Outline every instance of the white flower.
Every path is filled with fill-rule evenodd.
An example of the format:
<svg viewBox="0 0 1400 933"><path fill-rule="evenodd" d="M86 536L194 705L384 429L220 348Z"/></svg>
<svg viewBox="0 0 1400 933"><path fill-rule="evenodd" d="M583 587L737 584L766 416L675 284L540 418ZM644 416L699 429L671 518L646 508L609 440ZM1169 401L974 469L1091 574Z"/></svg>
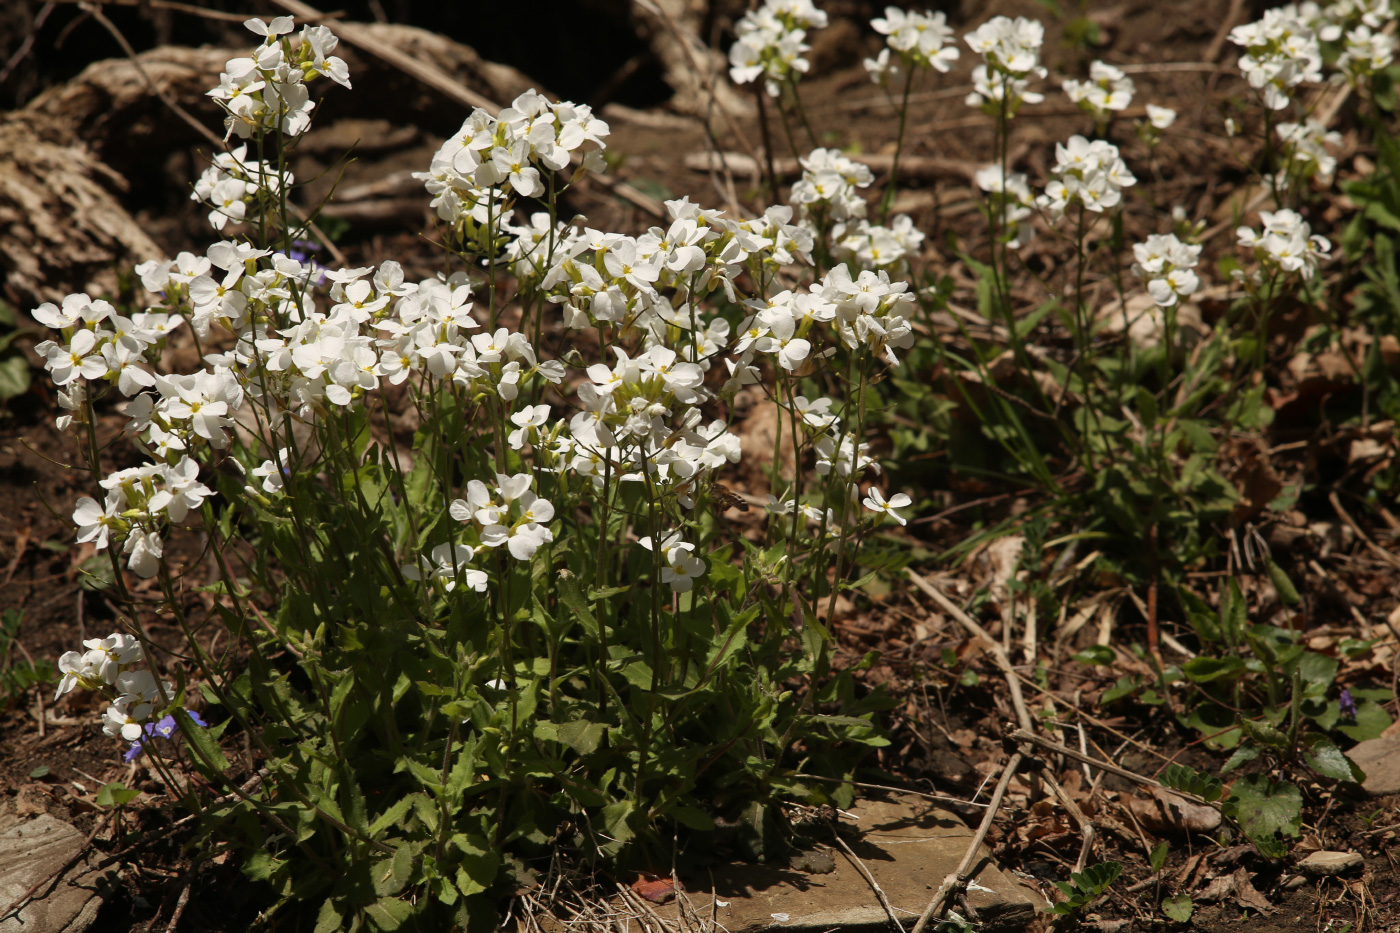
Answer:
<svg viewBox="0 0 1400 933"><path fill-rule="evenodd" d="M1170 307L1199 289L1199 279L1193 269L1197 266L1202 247L1198 245L1184 244L1173 234L1149 236L1145 242L1133 245L1135 261L1132 272L1147 282L1147 288L1155 303L1162 307Z"/></svg>
<svg viewBox="0 0 1400 933"><path fill-rule="evenodd" d="M1150 126L1159 131L1164 131L1172 126L1177 118L1177 110L1152 104L1146 104L1146 110Z"/></svg>
<svg viewBox="0 0 1400 933"><path fill-rule="evenodd" d="M474 547L445 543L433 548L429 560L421 560L419 565L409 565L402 568L403 575L410 580L422 580L426 576L433 580L443 581L448 592L455 590L459 576L469 589L479 592L486 592L489 580L488 575L483 571L470 567L469 563L476 553Z"/></svg>
<svg viewBox="0 0 1400 933"><path fill-rule="evenodd" d="M877 486L870 486L867 495L862 501L864 506L873 511L887 514L904 526L908 521L893 510L909 506L912 500L909 496L903 493L898 493L886 501Z"/></svg>
<svg viewBox="0 0 1400 933"><path fill-rule="evenodd" d="M1321 81L1322 58L1317 36L1312 28L1298 16L1297 8L1285 7L1266 11L1260 21L1235 27L1228 35L1229 40L1245 50L1239 61L1240 68L1251 87L1262 91L1265 106L1274 110L1284 109L1292 99L1293 89L1302 83Z"/></svg>
<svg viewBox="0 0 1400 933"><path fill-rule="evenodd" d="M1126 109L1131 103L1135 90L1134 82L1119 69L1100 61L1094 61L1090 67L1090 76L1086 82L1067 78L1063 83L1064 91L1076 105L1102 123L1114 112Z"/></svg>
<svg viewBox="0 0 1400 933"><path fill-rule="evenodd" d="M659 551L662 560L661 575L661 583L669 585L674 592L689 592L693 587L695 578L704 573L705 566L703 561L693 555L694 545L683 541L679 531L674 531L662 538L659 545L655 544L650 536L641 538L638 543L649 551Z"/></svg>

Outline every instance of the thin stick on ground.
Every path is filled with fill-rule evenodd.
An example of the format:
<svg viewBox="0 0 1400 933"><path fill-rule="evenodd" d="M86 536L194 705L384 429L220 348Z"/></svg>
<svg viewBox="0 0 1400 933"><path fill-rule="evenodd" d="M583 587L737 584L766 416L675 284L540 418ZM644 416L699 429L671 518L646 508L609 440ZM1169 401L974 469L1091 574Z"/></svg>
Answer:
<svg viewBox="0 0 1400 933"><path fill-rule="evenodd" d="M980 850L998 812L1011 780L1026 757L1017 751L1009 758L991 798L988 808L965 854L956 871L946 877L913 928L912 933L923 933L934 917L941 917L952 894L964 889L980 856Z"/></svg>
<svg viewBox="0 0 1400 933"><path fill-rule="evenodd" d="M835 841L852 862L867 883L872 889L896 933L902 930L902 925L888 898L868 868L838 833L834 835Z"/></svg>
<svg viewBox="0 0 1400 933"><path fill-rule="evenodd" d="M909 567L906 571L913 584L956 620L974 637L983 642L1004 674L1018 721L1022 729L1032 732L1034 723L1023 695L1017 673L1001 643L995 639L979 624L922 576Z"/></svg>

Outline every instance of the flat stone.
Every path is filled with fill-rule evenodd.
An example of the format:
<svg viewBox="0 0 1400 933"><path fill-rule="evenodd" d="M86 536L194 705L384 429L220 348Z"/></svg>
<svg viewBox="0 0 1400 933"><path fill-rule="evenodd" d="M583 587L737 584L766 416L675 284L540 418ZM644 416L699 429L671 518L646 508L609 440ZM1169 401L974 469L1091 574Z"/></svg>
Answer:
<svg viewBox="0 0 1400 933"><path fill-rule="evenodd" d="M1357 852L1319 851L1311 854L1302 860L1298 866L1304 873L1316 877L1339 875L1360 868L1364 865L1364 858Z"/></svg>
<svg viewBox="0 0 1400 933"><path fill-rule="evenodd" d="M1360 742L1345 754L1367 774L1362 787L1368 794L1377 797L1400 794L1400 734L1386 735Z"/></svg>
<svg viewBox="0 0 1400 933"><path fill-rule="evenodd" d="M836 870L822 874L808 874L777 865L736 864L714 869L710 875L681 878L690 903L703 918L713 916L728 933L889 929L888 918L870 885L847 853L836 847L832 852ZM849 812L856 816L860 839L847 842L885 894L905 928L912 927L946 877L956 871L974 834L956 815L937 809L917 809L904 803L870 800L857 803ZM1022 887L992 864L990 851L984 847L968 888L968 902L978 915L979 931L1022 930L1035 914L1036 906ZM657 910L663 916L676 917L674 904Z"/></svg>
<svg viewBox="0 0 1400 933"><path fill-rule="evenodd" d="M11 814L0 819L0 909L4 909L24 895L33 885L48 878L82 849L86 836L71 826L45 813L29 819L19 819ZM0 933L83 933L94 923L102 901L99 889L100 874L87 869L86 861L73 865L65 874L42 887L22 910L0 922Z"/></svg>

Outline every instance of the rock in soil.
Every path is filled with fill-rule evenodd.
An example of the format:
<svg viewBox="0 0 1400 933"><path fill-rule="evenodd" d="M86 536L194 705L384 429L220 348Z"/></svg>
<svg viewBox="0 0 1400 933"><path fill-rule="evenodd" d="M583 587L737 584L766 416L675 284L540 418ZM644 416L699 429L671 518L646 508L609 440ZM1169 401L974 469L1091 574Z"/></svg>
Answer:
<svg viewBox="0 0 1400 933"><path fill-rule="evenodd" d="M1347 756L1365 772L1366 779L1361 786L1370 795L1377 797L1400 794L1400 734L1382 736L1361 742L1347 752Z"/></svg>
<svg viewBox="0 0 1400 933"><path fill-rule="evenodd" d="M704 918L713 915L729 933L755 933L759 931L889 929L888 919L868 881L847 853L833 849L835 871L814 876L776 865L737 864L714 870L712 876L683 878L690 903ZM954 872L965 854L974 833L955 815L938 809L918 809L906 803L861 800L851 810L859 836L853 840L847 833L848 845L881 887L905 928L912 927L946 876ZM994 865L985 847L968 891L968 901L978 916L980 931L1022 931L1037 908L1020 885Z"/></svg>
<svg viewBox="0 0 1400 933"><path fill-rule="evenodd" d="M1298 866L1304 873L1316 877L1322 877L1339 875L1362 867L1364 863L1362 856L1355 852L1319 851L1311 854L1301 861Z"/></svg>
<svg viewBox="0 0 1400 933"><path fill-rule="evenodd" d="M86 836L75 828L45 813L24 821L11 815L0 818L0 903L7 907L21 898L36 883L45 882L26 906L16 914L9 914L0 924L0 933L82 933L90 928L102 903L100 875L79 862L60 877L49 879L83 848Z"/></svg>

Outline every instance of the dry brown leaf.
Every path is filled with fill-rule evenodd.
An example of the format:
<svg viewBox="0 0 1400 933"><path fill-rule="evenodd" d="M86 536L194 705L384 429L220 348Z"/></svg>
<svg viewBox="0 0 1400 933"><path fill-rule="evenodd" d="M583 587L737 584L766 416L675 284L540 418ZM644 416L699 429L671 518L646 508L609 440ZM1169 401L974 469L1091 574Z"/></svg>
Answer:
<svg viewBox="0 0 1400 933"><path fill-rule="evenodd" d="M1235 871L1233 876L1234 886L1234 898L1237 904L1242 907L1257 910L1263 914L1270 914L1276 910L1273 904L1258 891L1253 885L1249 874L1246 869L1240 868Z"/></svg>
<svg viewBox="0 0 1400 933"><path fill-rule="evenodd" d="M1196 803L1162 788L1152 788L1150 798L1136 797L1129 798L1127 802L1134 815L1146 830L1159 835L1172 834L1209 833L1219 828L1221 819L1219 811L1213 807Z"/></svg>
<svg viewBox="0 0 1400 933"><path fill-rule="evenodd" d="M636 879L631 886L633 891L650 902L660 904L669 902L675 895L674 881L670 878L654 879L643 878Z"/></svg>

